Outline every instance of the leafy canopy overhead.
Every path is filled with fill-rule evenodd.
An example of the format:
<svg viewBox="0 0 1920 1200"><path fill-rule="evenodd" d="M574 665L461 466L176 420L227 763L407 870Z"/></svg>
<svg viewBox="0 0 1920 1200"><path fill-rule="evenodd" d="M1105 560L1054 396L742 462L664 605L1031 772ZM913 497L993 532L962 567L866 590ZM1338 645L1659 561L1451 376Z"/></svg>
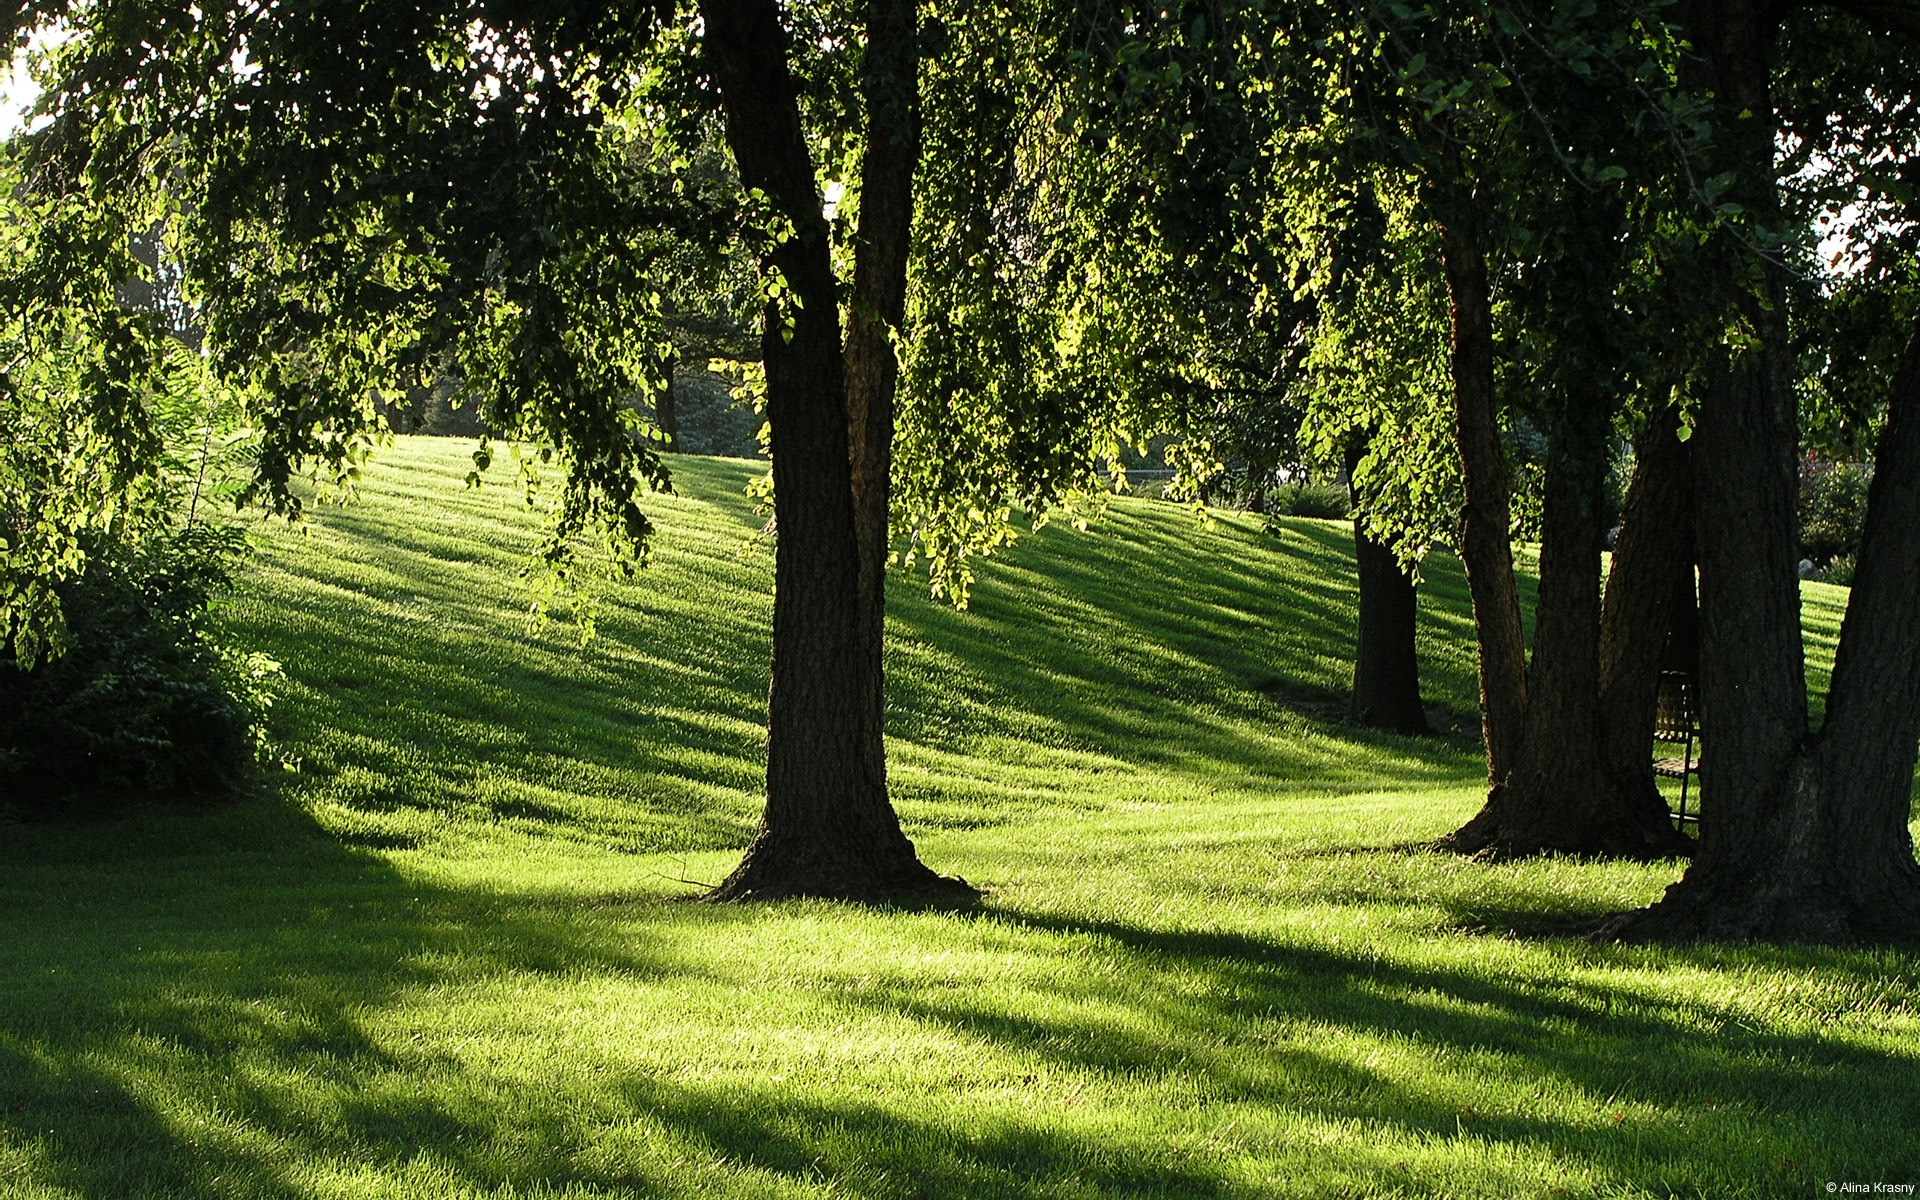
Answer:
<svg viewBox="0 0 1920 1200"><path fill-rule="evenodd" d="M54 390L89 428L63 469L62 496L96 464L111 488L153 460L151 397L165 390L169 323L119 302L128 284L154 274L130 252L138 237L158 238L214 374L248 398L261 431L253 495L281 512L299 509L294 482L304 463L345 478L382 430L378 403L420 383L452 380L483 404L490 427L558 452L564 472L546 556L563 564L575 536L599 528L626 558L643 551L649 525L639 498L668 481L653 436L630 403L658 387L672 349L662 322L663 298L689 239L725 240L742 216L724 190L684 186L678 174L702 139L710 107L691 64L694 27L670 6L435 2L370 5L55 3L26 5L6 31L14 48L34 44L43 117L11 147L0 312L10 362L67 362L70 382ZM17 587L6 595L9 626L23 622L32 597ZM47 565L8 559L14 584ZM30 395L9 381L0 402L23 407Z"/></svg>

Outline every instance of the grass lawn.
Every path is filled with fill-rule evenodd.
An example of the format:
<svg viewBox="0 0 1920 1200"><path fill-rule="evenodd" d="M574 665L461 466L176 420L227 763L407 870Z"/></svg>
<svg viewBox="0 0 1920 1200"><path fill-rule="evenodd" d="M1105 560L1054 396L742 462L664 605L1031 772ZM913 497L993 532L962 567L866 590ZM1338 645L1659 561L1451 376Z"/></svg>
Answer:
<svg viewBox="0 0 1920 1200"><path fill-rule="evenodd" d="M1277 540L1239 516L1203 528L1176 506L1118 500L1090 535L1050 526L986 568L969 611L930 603L917 580L896 579L890 601L891 773L901 814L929 863L991 889L972 912L881 911L813 902L723 908L685 902L735 862L759 808L772 555L742 494L751 464L683 459L650 569L600 596L597 639L583 647L565 621L528 637L512 575L539 528L510 485L463 491L466 445L405 439L371 471L362 503L258 532L259 563L225 617L287 666L273 725L293 765L271 799L193 815L150 813L87 828L0 827L0 1186L4 1200L128 1197L1223 1197L1824 1196L1832 1182L1920 1182L1920 962L1895 952L1621 948L1531 934L1542 919L1618 911L1656 898L1679 865L1473 864L1407 849L1460 823L1479 803L1470 622L1459 572L1441 563L1423 593L1427 692L1461 728L1427 740L1360 733L1328 718L1343 686L1353 598L1348 530L1333 522L1293 521ZM1810 654L1830 658L1843 592L1808 586Z"/></svg>

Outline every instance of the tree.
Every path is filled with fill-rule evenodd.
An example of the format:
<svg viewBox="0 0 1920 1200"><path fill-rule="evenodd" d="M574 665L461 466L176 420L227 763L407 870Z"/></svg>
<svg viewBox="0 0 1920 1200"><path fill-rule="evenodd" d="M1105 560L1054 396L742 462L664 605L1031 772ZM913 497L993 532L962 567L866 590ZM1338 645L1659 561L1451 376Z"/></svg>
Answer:
<svg viewBox="0 0 1920 1200"><path fill-rule="evenodd" d="M1802 657L1793 522L1798 427L1789 361L1789 281L1802 225L1787 205L1776 168L1776 83L1807 67L1830 82L1818 111L1840 144L1816 141L1846 188L1898 213L1902 188L1911 188L1912 156L1895 157L1893 170L1860 169L1913 138L1912 100L1882 103L1876 97L1907 96L1915 70L1920 11L1910 4L1841 4L1844 13L1791 12L1734 0L1697 0L1682 11L1699 56L1695 85L1714 96L1714 168L1739 212L1706 246L1719 287L1717 318L1740 332L1715 358L1700 411L1696 444L1700 538L1702 657L1703 822L1700 849L1687 873L1658 904L1613 926L1626 937L1799 940L1829 943L1920 940L1920 877L1909 829L1913 775L1920 738L1920 500L1920 331L1908 292L1905 350L1888 373L1886 422L1878 443L1865 530L1821 729L1811 729ZM1896 259L1913 262L1910 224L1873 238Z"/></svg>
<svg viewBox="0 0 1920 1200"><path fill-rule="evenodd" d="M1011 510L1038 510L1091 478L1097 462L1153 440L1179 469L1176 488L1199 498L1233 487L1260 509L1274 469L1308 461L1338 468L1350 440L1346 424L1301 431L1309 396L1346 390L1366 355L1316 374L1308 359L1316 305L1300 294L1295 246L1277 225L1276 182L1292 164L1274 160L1290 109L1263 96L1295 63L1275 4L1231 7L1122 5L1028 15L1023 36L995 41L963 27L975 56L1003 70L1004 80L966 79L967 117L942 121L934 177L968 193L968 201L935 205L940 212L995 214L992 224L943 226L926 242L941 248L921 277L937 300L916 343L910 438L934 431L945 447L938 472L907 482L916 536L940 578L964 589L966 554L995 546ZM1389 550L1360 575L1364 625L1356 651L1357 719L1407 731L1426 730L1415 664L1410 580ZM1362 551L1377 547L1371 483L1355 491ZM1393 588L1406 619L1383 625L1376 617L1381 587ZM957 528L921 497L971 496L944 512L980 516ZM1390 427L1380 455L1405 453L1404 424L1375 422ZM1418 533L1407 538L1415 557L1427 544Z"/></svg>
<svg viewBox="0 0 1920 1200"><path fill-rule="evenodd" d="M898 321L904 294L914 146L915 15L912 0L877 0L870 6L864 86L869 125L850 332L843 348L830 242L786 56L788 38L774 0L705 0L704 50L727 112L727 134L746 187L762 192L792 230L766 254L767 269L781 285L766 309L761 351L767 380L777 526L774 678L769 699L768 806L742 865L713 893L719 899L814 895L867 899L974 894L965 883L937 875L919 862L886 797L881 651L884 605L888 454L895 372L888 330Z"/></svg>
<svg viewBox="0 0 1920 1200"><path fill-rule="evenodd" d="M32 188L51 214L92 231L82 277L113 280L126 236L164 209L187 285L205 320L212 367L256 399L264 435L256 493L278 508L298 510L290 483L302 461L349 474L378 428L374 397L449 363L486 402L491 427L550 447L564 470L546 561L564 573L581 536L600 529L623 561L642 555L650 528L639 497L668 481L649 434L621 399L656 391L672 354L658 298L671 241L650 232L686 215L635 182L634 157L664 165L701 141L703 70L717 90L746 194L742 210L706 212L755 236L763 263L765 355L779 531L767 815L744 863L717 893L724 898L801 894L872 898L973 892L920 866L885 796L876 571L863 576L850 445L848 386L831 252L778 6L771 0L713 0L695 26L664 5L592 11L561 5L474 14L468 5L427 1L375 10L204 5L173 11L110 3L73 7L55 0L27 8L7 32L60 20L69 36L51 54L50 124L32 140ZM911 109L885 99L913 90L912 4L877 2L867 9L868 103L882 141L868 139L871 192L855 276L866 330L848 346L869 414L886 405L886 371L875 355L904 252L903 190L884 176L911 178ZM63 281L78 247L51 219L7 283L15 312L111 313L113 307ZM832 44L857 50L859 31Z"/></svg>
<svg viewBox="0 0 1920 1200"><path fill-rule="evenodd" d="M1685 849L1650 787L1615 780L1603 766L1608 736L1602 707L1601 501L1616 423L1630 417L1620 399L1647 378L1648 353L1631 281L1646 277L1676 222L1645 207L1648 184L1688 166L1671 96L1675 41L1648 12L1536 11L1516 3L1466 11L1365 9L1327 49L1320 78L1336 79L1302 129L1293 209L1334 230L1313 277L1322 291L1330 356L1345 354L1343 326L1386 328L1368 294L1419 297L1408 311L1428 312L1438 291L1448 307L1444 376L1463 501L1456 542L1467 571L1480 650L1483 729L1489 769L1489 803L1442 846L1500 857L1549 851L1652 857ZM1505 429L1521 415L1547 439L1539 617L1529 658L1511 547L1515 523ZM1644 553L1635 571L1615 575L1616 614L1639 610L1620 601L1649 585L1671 594ZM1644 733L1651 737L1652 677L1617 676L1621 700L1629 679L1646 684ZM1392 467L1430 488L1424 464L1412 457ZM1395 328L1412 361L1438 355ZM1637 631L1657 649L1665 628ZM1632 630L1613 626L1613 654ZM1612 94L1641 97L1624 110Z"/></svg>
<svg viewBox="0 0 1920 1200"><path fill-rule="evenodd" d="M1359 723L1408 735L1432 733L1421 697L1416 647L1417 621L1417 582L1401 563L1391 545L1373 537L1365 516L1356 511L1354 526L1358 597L1357 633L1350 717ZM1349 481L1353 479L1363 458L1366 439L1356 436L1350 443L1345 464ZM1357 511L1361 498L1358 487L1349 484Z"/></svg>

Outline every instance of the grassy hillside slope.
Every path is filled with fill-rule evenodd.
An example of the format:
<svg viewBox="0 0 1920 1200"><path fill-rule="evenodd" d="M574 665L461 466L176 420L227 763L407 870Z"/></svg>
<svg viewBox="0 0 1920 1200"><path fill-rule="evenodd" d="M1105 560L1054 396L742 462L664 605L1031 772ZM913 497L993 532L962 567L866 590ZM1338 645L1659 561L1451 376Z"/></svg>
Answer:
<svg viewBox="0 0 1920 1200"><path fill-rule="evenodd" d="M597 638L583 647L563 620L530 638L512 576L539 529L511 487L465 491L463 445L406 440L374 467L359 505L317 509L304 528L262 527L258 570L226 616L287 666L274 728L292 763L273 799L198 815L149 814L86 829L0 829L0 1197L381 1197L1807 1196L1832 1181L1920 1178L1916 961L1892 952L1609 948L1528 934L1542 918L1614 911L1655 898L1679 868L1546 862L1487 868L1406 849L1460 822L1478 804L1470 630L1458 572L1436 566L1422 616L1428 697L1467 729L1431 740L1366 735L1325 718L1343 685L1352 606L1348 533L1335 523L1293 522L1278 540L1238 517L1203 528L1174 506L1118 500L1090 535L1048 527L987 568L969 611L941 607L905 578L891 592L892 773L902 815L928 861L992 889L972 913L886 912L812 903L725 909L681 902L730 867L757 816L772 558L742 493L749 464L684 459L651 568L600 595ZM1809 589L1810 647L1830 656L1841 593Z"/></svg>

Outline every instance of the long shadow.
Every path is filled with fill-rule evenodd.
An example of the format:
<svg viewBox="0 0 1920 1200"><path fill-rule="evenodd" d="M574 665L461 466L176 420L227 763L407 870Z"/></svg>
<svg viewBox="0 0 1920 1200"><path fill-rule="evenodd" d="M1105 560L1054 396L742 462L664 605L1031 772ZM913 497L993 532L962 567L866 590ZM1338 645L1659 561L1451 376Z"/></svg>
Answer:
<svg viewBox="0 0 1920 1200"><path fill-rule="evenodd" d="M288 805L265 802L243 812L141 817L87 827L18 829L0 844L0 907L17 926L0 946L0 1195L11 1195L9 1178L83 1197L308 1197L314 1172L401 1168L418 1157L487 1162L509 1136L504 1115L448 1107L481 1087L444 1033L406 1043L369 1034L371 1015L414 996L500 978L568 980L583 974L697 981L701 967L581 916L581 906L436 887L398 872L387 858L345 846ZM473 1169L474 1185L512 1183L508 1172Z"/></svg>
<svg viewBox="0 0 1920 1200"><path fill-rule="evenodd" d="M1003 1108L988 1122L910 1116L856 1088L831 1099L765 1082L719 1085L632 1072L555 1076L551 1095L503 1095L484 1058L462 1053L458 1031L429 1028L401 1041L380 1010L500 979L523 981L646 978L699 987L704 973L626 921L617 936L585 917L579 904L445 889L399 874L385 857L347 849L292 810L278 808L245 824L138 820L77 832L28 831L0 855L9 870L0 901L33 930L0 948L0 1194L14 1184L87 1198L220 1196L288 1200L316 1195L317 1178L371 1193L410 1179L420 1194L566 1191L605 1196L753 1196L808 1183L840 1195L1070 1197L1097 1194L1211 1197L1231 1194L1224 1182L1169 1155L1119 1155L1099 1135L1045 1128ZM753 922L757 913L657 905L665 921Z"/></svg>
<svg viewBox="0 0 1920 1200"><path fill-rule="evenodd" d="M1236 1196L1248 1189L1222 1162L1191 1157L1180 1130L1062 1119L959 1084L944 1106L888 1093L888 1071L842 1081L711 1079L693 1049L685 1073L635 1069L586 1045L542 1073L552 1091L508 1094L488 1056L465 1047L467 1030L426 1023L409 1038L394 1013L432 1012L436 997L492 987L506 1006L590 997L597 981L727 993L739 984L686 952L687 923L743 931L782 912L663 904L640 895L545 896L434 885L334 839L293 808L267 804L244 812L135 820L84 830L16 830L0 848L0 905L17 927L0 945L0 1172L1 1177L80 1196L307 1197L330 1171L348 1190L409 1180L422 1195L575 1189L577 1195L754 1196L803 1186L863 1197ZM1106 963L987 996L902 975L853 984L822 976L829 1007L807 1019L827 1037L839 1010L915 1021L1005 1067L1009 1054L1105 1088L1117 1107L1136 1089L1182 1094L1250 1128L1237 1152L1272 1161L1332 1156L1376 1192L1433 1190L1417 1166L1369 1148L1372 1139L1543 1147L1599 1177L1637 1163L1647 1178L1700 1179L1719 1145L1792 1150L1870 1140L1835 1114L1875 1113L1889 1134L1920 1122L1911 1051L1831 1035L1812 1019L1803 1030L1749 1029L1735 999L1672 1001L1635 968L1874 977L1886 960L1811 951L1665 951L1564 945L1564 976L1542 966L1524 979L1251 933L992 909L937 917L936 946L958 938L1023 959ZM1632 1116L1583 1120L1460 1092L1480 1066L1502 1078L1570 1090ZM1362 1131L1334 1143L1269 1144L1288 1123ZM1812 1160L1780 1176L1798 1186L1849 1164ZM490 1011L497 1041L515 1020L511 1007ZM1404 1069L1370 1061L1367 1046L1393 1049ZM1613 982L1583 977L1587 967L1625 967ZM1875 1169L1903 1165L1890 1141Z"/></svg>
<svg viewBox="0 0 1920 1200"><path fill-rule="evenodd" d="M739 846L750 834L764 775L764 693L770 638L765 562L738 555L760 524L742 490L752 464L683 462L682 481L710 516L661 533L654 567L633 584L600 588L599 638L582 650L563 628L529 641L510 578L535 534L497 494L464 492L448 464L419 454L410 474L371 474L361 504L315 512L312 519L339 534L321 555L295 537L273 542L276 595L237 607L237 620L287 668L290 694L274 712L279 739L302 759L302 788L348 818L335 822L341 835L378 850L421 846L453 821L634 850L685 852ZM898 786L907 820L922 827L970 828L1015 821L1031 810L1013 791L1038 786L1049 802L1074 802L1064 784L1077 769L1133 769L1196 777L1196 790L1233 776L1252 784L1333 790L1462 785L1477 775L1470 741L1398 738L1301 715L1296 700L1314 686L1336 691L1346 664L1323 659L1351 635L1351 532L1306 521L1281 540L1229 521L1197 534L1190 513L1170 507L1115 510L1094 534L1044 528L984 567L971 611L928 599L922 579L898 573L890 584L890 736L935 764ZM971 777L968 766L1033 757L1061 785ZM460 506L466 540L393 499ZM1435 693L1473 695L1470 671ZM730 591L749 599L715 608L711 596ZM1179 545L1210 538L1188 557Z"/></svg>
<svg viewBox="0 0 1920 1200"><path fill-rule="evenodd" d="M1920 1123L1920 1094L1911 1087L1915 1053L1875 1049L1810 1031L1791 1034L1753 1030L1738 1004L1678 1003L1655 993L1568 979L1497 982L1486 974L1387 960L1360 948L1348 953L1233 932L1147 928L1124 922L990 910L973 919L1005 930L1052 935L1108 956L1123 984L1062 991L1047 1015L986 1005L957 993L887 997L884 1002L968 1037L1021 1049L1043 1060L1117 1079L1178 1075L1201 1080L1209 1098L1224 1103L1309 1111L1321 1119L1388 1125L1415 1137L1446 1139L1462 1134L1524 1146L1552 1145L1562 1157L1641 1162L1648 1177L1683 1171L1713 1141L1804 1148L1829 1142L1829 1113L1872 1111L1888 1135ZM1452 1088L1409 1086L1382 1072L1294 1044L1282 1035L1295 1025L1344 1029L1371 1042L1391 1038L1442 1064L1496 1061L1507 1076L1565 1082L1602 1104L1657 1108L1666 1118L1583 1122L1578 1128L1500 1102L1464 1108ZM1785 967L1811 971L1885 968L1839 952L1721 949L1669 952L1661 960L1669 969ZM1875 1167L1896 1177L1920 1168L1920 1146L1889 1147ZM1807 1184L1865 1164L1805 1162ZM1577 950L1604 960L1646 961L1638 951Z"/></svg>

